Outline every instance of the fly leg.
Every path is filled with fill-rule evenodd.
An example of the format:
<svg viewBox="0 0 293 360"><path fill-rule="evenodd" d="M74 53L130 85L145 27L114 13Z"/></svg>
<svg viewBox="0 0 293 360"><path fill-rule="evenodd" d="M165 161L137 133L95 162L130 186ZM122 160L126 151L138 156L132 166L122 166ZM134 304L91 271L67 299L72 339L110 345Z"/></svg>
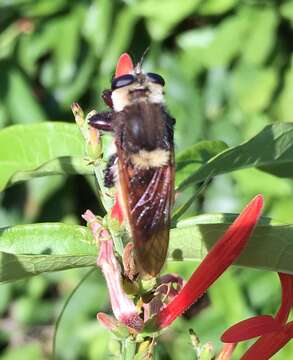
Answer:
<svg viewBox="0 0 293 360"><path fill-rule="evenodd" d="M105 104L111 109L113 109L112 95L112 91L108 89L106 90L104 90L101 96Z"/></svg>
<svg viewBox="0 0 293 360"><path fill-rule="evenodd" d="M116 181L117 173L117 154L112 154L107 163L106 167L104 171L104 183L105 187L110 188L114 186Z"/></svg>
<svg viewBox="0 0 293 360"><path fill-rule="evenodd" d="M111 132L113 131L112 124L112 119L114 115L114 112L110 111L106 112L102 112L98 113L96 112L91 112L88 117L87 119L89 124L93 127L99 130Z"/></svg>

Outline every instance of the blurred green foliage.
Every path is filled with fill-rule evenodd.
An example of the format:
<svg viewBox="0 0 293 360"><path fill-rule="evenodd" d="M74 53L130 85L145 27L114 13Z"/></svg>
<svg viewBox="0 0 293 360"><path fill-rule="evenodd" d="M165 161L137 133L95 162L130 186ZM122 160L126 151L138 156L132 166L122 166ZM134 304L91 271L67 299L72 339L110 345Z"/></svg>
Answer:
<svg viewBox="0 0 293 360"><path fill-rule="evenodd" d="M123 51L129 51L137 61L145 49L150 46L144 67L163 74L167 84L166 93L168 108L177 121L176 130L176 149L181 150L201 140L222 140L230 146L236 145L260 131L265 125L277 121L293 121L292 105L293 101L293 6L292 1L254 0L94 0L90 1L64 0L1 0L0 8L0 127L50 120L73 120L69 105L76 100L87 110L104 108L98 96L109 84L117 58ZM188 328L193 328L204 341L213 341L219 349L219 335L232 323L253 314L275 313L279 303L279 288L277 275L258 271L237 269L226 273L209 292L209 300L205 299L182 319L176 321L171 330L161 336L157 359L194 359L194 354L188 334ZM84 274L86 270L71 270L66 272L41 276L0 287L0 337L1 359L48 359L51 351L53 324L67 296ZM80 223L80 214L88 207L99 212L99 205L93 190L93 180L86 177L52 177L36 179L13 187L0 195L0 225L7 225L43 221L63 221L69 223ZM95 320L95 312L109 309L108 298L103 279L98 270L79 288L66 310L58 332L57 345L58 359L108 359L109 349L114 352L117 345ZM263 192L266 199L266 215L282 221L293 222L293 180L281 179L254 169L247 169L220 176L211 183L205 193L191 209L192 213L206 211L237 211L256 193ZM173 264L168 265L167 271L178 272L187 277L195 264ZM293 346L290 344L273 359L285 360L293 356ZM240 345L235 360L247 345Z"/></svg>

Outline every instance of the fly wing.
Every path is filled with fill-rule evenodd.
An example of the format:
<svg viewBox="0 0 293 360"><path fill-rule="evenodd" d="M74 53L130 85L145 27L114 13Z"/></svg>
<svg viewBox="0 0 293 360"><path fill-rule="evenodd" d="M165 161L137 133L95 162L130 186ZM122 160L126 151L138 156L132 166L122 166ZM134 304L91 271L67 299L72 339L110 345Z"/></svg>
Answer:
<svg viewBox="0 0 293 360"><path fill-rule="evenodd" d="M172 151L168 162L165 166L146 169L140 169L132 165L130 160L126 157L124 152L118 149L119 169L120 200L126 212L134 241L135 252L138 266L145 272L153 276L159 273L165 261L167 254L169 239L170 215L173 203L174 191L173 192L174 180L174 156Z"/></svg>

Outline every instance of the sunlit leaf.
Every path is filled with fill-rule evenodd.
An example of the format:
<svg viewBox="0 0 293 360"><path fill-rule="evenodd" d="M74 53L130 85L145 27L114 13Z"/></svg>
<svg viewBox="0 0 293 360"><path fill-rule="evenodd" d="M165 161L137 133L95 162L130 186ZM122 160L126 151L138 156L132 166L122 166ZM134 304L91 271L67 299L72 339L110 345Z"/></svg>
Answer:
<svg viewBox="0 0 293 360"><path fill-rule="evenodd" d="M54 45L57 31L56 21L47 21L40 24L37 31L32 32L20 38L19 47L19 61L21 65L29 75L35 74L38 68L38 60L43 56L51 51ZM54 78L50 79L54 81Z"/></svg>
<svg viewBox="0 0 293 360"><path fill-rule="evenodd" d="M112 13L114 4L110 1L106 0L94 0L88 8L85 17L84 26L82 31L85 37L92 47L92 50L97 54L101 54L107 42L107 41L111 27Z"/></svg>
<svg viewBox="0 0 293 360"><path fill-rule="evenodd" d="M276 29L278 25L278 15L274 8L270 7L263 7L265 8L254 9L250 9L250 13L251 21L258 25L255 27L251 27L249 33L242 49L242 57L245 62L250 63L257 64L261 64L265 62L268 56L272 50L276 39L277 33Z"/></svg>
<svg viewBox="0 0 293 360"><path fill-rule="evenodd" d="M211 158L221 152L227 149L227 145L221 141L202 141L180 152L176 157L176 184L180 184L182 181L193 173L209 160Z"/></svg>
<svg viewBox="0 0 293 360"><path fill-rule="evenodd" d="M179 189L182 190L188 185L203 181L207 178L233 171L251 167L255 167L281 177L293 177L292 167L293 159L293 124L289 123L277 123L277 124L266 126L261 132L251 139L238 146L233 147L225 150L211 159L194 173L181 182L177 184Z"/></svg>
<svg viewBox="0 0 293 360"><path fill-rule="evenodd" d="M91 75L93 70L95 66L95 58L92 51L89 51L84 54L84 58L79 69L77 74L71 82L56 87L55 91L55 95L58 100L63 104L64 109L68 109L73 102L80 98L81 95L91 81Z"/></svg>
<svg viewBox="0 0 293 360"><path fill-rule="evenodd" d="M10 56L14 49L16 42L16 40L20 33L20 29L19 28L16 24L12 24L3 31L1 32L0 37L0 59Z"/></svg>
<svg viewBox="0 0 293 360"><path fill-rule="evenodd" d="M89 232L86 228L81 226L51 223L43 224L17 226L1 230L0 237L1 268L0 273L1 281L15 280L30 275L41 273L45 271L53 271L77 267L89 266L95 264L97 253L97 249Z"/></svg>
<svg viewBox="0 0 293 360"><path fill-rule="evenodd" d="M134 10L130 7L126 7L120 11L116 18L114 26L111 30L111 36L108 42L108 46L106 47L105 51L101 65L101 72L108 74L113 70L118 58L119 58L120 54L126 50L130 42L133 29L139 17L132 11Z"/></svg>
<svg viewBox="0 0 293 360"><path fill-rule="evenodd" d="M18 123L22 124L35 122L39 122L46 119L46 115L40 105L36 95L33 91L30 83L25 77L18 69L14 68L15 69L6 69L8 72L8 90L6 96L6 103L10 116L14 123Z"/></svg>
<svg viewBox="0 0 293 360"><path fill-rule="evenodd" d="M135 12L140 15L144 17L147 21L147 25L150 33L155 40L161 40L165 38L169 33L170 29L176 25L176 24L194 11L199 3L199 0L186 0L183 2L179 2L176 0L162 0L159 2L155 0L144 0L137 3L134 7Z"/></svg>
<svg viewBox="0 0 293 360"><path fill-rule="evenodd" d="M83 160L84 148L84 142L75 124L70 124L58 122L53 122L49 123L42 123L30 125L18 125L6 128L0 131L0 165L1 169L0 176L0 190L17 181L26 180L32 177L53 174L73 173L78 172L79 167L83 168L82 172L87 173L91 173L90 168Z"/></svg>
<svg viewBox="0 0 293 360"><path fill-rule="evenodd" d="M24 11L25 15L29 17L33 17L40 16L38 17L44 16L48 16L52 15L58 11L63 9L66 5L66 0L43 0L34 3L34 6L27 7Z"/></svg>
<svg viewBox="0 0 293 360"><path fill-rule="evenodd" d="M238 0L207 0L203 2L200 5L198 10L200 14L208 16L215 15L219 15L229 10L235 6L238 2Z"/></svg>
<svg viewBox="0 0 293 360"><path fill-rule="evenodd" d="M56 23L57 32L54 41L54 49L53 55L54 71L56 78L57 84L67 83L72 80L76 73L77 69L77 65L76 60L79 50L79 41L80 29L84 14L84 10L81 6L77 6L65 17L60 17Z"/></svg>
<svg viewBox="0 0 293 360"><path fill-rule="evenodd" d="M65 269L95 265L98 252L97 247L87 227L57 223L43 223L45 224L24 225L1 229L0 235L0 250L1 256L0 281L10 281L44 272L56 271ZM256 229L243 254L237 262L238 265L255 268L293 273L293 225L276 225L270 224L269 219L262 219L261 224ZM211 215L208 214L187 219L178 223L176 228L171 230L171 236L168 260L192 260L196 263L203 259L207 252L233 221L237 215L225 214Z"/></svg>
<svg viewBox="0 0 293 360"><path fill-rule="evenodd" d="M277 75L273 68L262 68L252 65L241 65L234 72L231 90L236 102L244 112L255 113L264 110L268 106L277 82Z"/></svg>
<svg viewBox="0 0 293 360"><path fill-rule="evenodd" d="M293 273L293 263L292 259L293 253L293 225L282 225L270 223L269 218L262 218L260 223L255 230L247 246L237 262L238 265L269 270ZM206 214L180 221L177 225L177 228L171 231L171 241L169 249L169 256L175 259L196 260L201 260L204 256L206 252L206 248L210 249L217 240L225 231L235 218L235 216L230 214Z"/></svg>
<svg viewBox="0 0 293 360"><path fill-rule="evenodd" d="M279 98L278 105L278 113L277 113L279 121L288 121L293 122L292 106L293 100L293 58L292 56L291 64L290 68L286 71L285 76L285 81L284 86Z"/></svg>
<svg viewBox="0 0 293 360"><path fill-rule="evenodd" d="M293 25L293 3L291 1L287 1L282 4L280 8L281 14L283 16L290 21L292 27Z"/></svg>

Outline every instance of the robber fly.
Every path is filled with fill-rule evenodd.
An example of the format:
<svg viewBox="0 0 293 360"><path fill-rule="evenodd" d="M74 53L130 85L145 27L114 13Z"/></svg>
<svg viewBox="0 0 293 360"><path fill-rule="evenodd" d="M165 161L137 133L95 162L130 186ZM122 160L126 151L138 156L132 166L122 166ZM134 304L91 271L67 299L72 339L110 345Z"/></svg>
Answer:
<svg viewBox="0 0 293 360"><path fill-rule="evenodd" d="M108 187L117 186L117 201L128 223L134 243L134 249L136 264L141 271L155 277L160 271L166 258L169 239L170 215L174 198L174 158L173 129L175 121L166 111L164 104L164 80L160 75L153 73L145 73L141 67L141 62L134 67L129 54L122 54L118 62L115 75L112 81L111 90L105 90L102 96L110 111L94 114L89 120L90 125L100 130L113 132L117 152L110 159L105 171L105 185Z"/></svg>

